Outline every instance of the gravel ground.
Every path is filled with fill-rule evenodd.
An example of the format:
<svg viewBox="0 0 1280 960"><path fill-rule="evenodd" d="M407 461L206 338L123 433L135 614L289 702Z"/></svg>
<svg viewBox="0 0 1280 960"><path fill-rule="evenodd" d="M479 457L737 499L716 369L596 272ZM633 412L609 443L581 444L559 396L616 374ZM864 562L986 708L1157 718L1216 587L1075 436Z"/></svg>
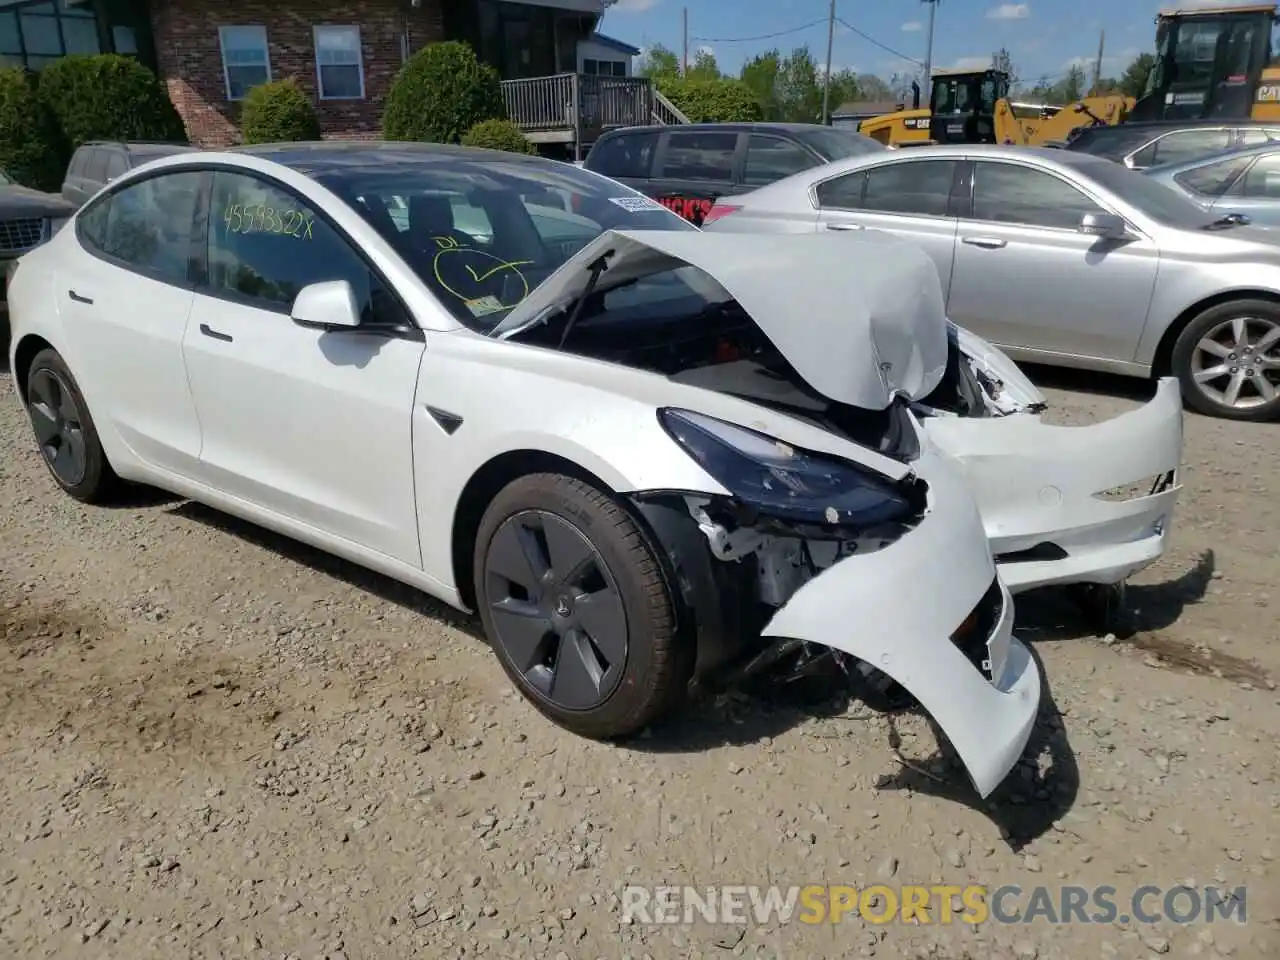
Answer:
<svg viewBox="0 0 1280 960"><path fill-rule="evenodd" d="M919 716L884 717L857 703L729 696L695 705L680 721L624 747L588 743L554 729L513 693L472 622L405 588L195 505L144 494L125 508L87 509L54 492L5 374L0 380L0 804L0 954L7 957L258 958L841 956L980 958L1280 957L1280 897L1274 851L1280 843L1278 652L1272 593L1280 590L1278 428L1187 417L1186 486L1169 555L1129 590L1136 634L1099 638L1054 594L1019 601L1020 633L1032 642L1048 682L1041 722L1022 766L988 803L978 801L935 756L935 742ZM1113 884L1122 899L1139 884L1248 887L1247 923L1047 925L793 924L656 926L622 923L618 900L623 884ZM1124 382L1040 372L1060 417L1084 423L1135 406L1142 394ZM927 772L901 767L891 745Z"/></svg>

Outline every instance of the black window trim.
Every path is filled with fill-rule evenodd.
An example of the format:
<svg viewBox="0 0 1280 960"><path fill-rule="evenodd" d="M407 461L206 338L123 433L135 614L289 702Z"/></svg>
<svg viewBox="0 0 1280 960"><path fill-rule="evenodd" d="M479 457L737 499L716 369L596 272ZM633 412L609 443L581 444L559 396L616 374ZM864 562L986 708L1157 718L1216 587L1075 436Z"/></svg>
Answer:
<svg viewBox="0 0 1280 960"><path fill-rule="evenodd" d="M1130 219L1086 185L1074 181L1057 171L1020 158L996 157L970 158L971 169L969 177L969 197L966 215L959 217L961 221L991 227L1004 227L1024 229L1049 230L1064 234L1080 235L1079 229L1031 224L1020 224L979 219L973 216L973 196L976 189L976 166L981 163L1003 164L1027 168L1053 177L1084 196L1098 207L1101 211L1121 217L1132 231L1145 238L1145 232L1139 229Z"/></svg>
<svg viewBox="0 0 1280 960"><path fill-rule="evenodd" d="M77 238L85 250L97 258L133 273L215 299L289 316L290 310L277 302L233 294L210 287L208 283L208 229L210 219L214 172L235 173L256 178L304 203L315 213L316 219L334 231L355 253L358 259L395 299L409 322L401 325L364 325L351 331L424 343L427 335L398 289L364 252L349 233L316 204L299 195L297 191L271 174L226 162L195 161L175 164L138 176L126 175L112 184L108 190L76 214ZM96 250L84 238L80 220L85 213L124 189L156 177L179 172L195 172L206 174L201 183L191 230L192 249L189 254L187 283L181 285Z"/></svg>
<svg viewBox="0 0 1280 960"><path fill-rule="evenodd" d="M809 198L812 206L819 214L826 210L841 212L923 219L937 221L957 219L953 208L957 198L956 191L961 179L966 158L957 156L925 156L914 155L907 157L896 156L886 159L878 159L873 163L840 173L833 174L811 183L808 189ZM933 214L870 210L864 208L822 207L818 195L819 188L826 183L846 176L857 175L862 177L860 200L865 198L868 175L874 170L884 166L930 162L951 162L957 165L953 173L953 180L948 196L946 214Z"/></svg>

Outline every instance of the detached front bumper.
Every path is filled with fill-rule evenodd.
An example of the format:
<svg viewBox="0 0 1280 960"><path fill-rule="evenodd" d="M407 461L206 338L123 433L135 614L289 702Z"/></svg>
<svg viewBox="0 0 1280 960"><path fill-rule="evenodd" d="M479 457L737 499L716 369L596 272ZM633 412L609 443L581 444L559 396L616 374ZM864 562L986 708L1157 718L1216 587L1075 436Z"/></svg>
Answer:
<svg viewBox="0 0 1280 960"><path fill-rule="evenodd" d="M1007 588L1000 582L973 498L955 467L933 454L926 454L916 466L931 488L929 510L919 525L895 543L877 551L843 558L803 585L775 614L762 632L765 637L798 639L831 647L868 663L899 683L928 711L957 752L980 795L985 797L1003 780L1022 754L1035 723L1040 695L1040 674L1027 648L1011 636L1015 605Z"/></svg>
<svg viewBox="0 0 1280 960"><path fill-rule="evenodd" d="M1163 377L1153 400L1139 409L1102 423L1079 428L1045 425L1037 414L1020 413L988 418L930 417L923 422L929 444L958 461L976 498L1004 583L1015 593L1040 586L1080 582L1117 584L1156 561L1164 552L1173 512L1181 488L1177 474L1182 454L1182 403L1177 380Z"/></svg>

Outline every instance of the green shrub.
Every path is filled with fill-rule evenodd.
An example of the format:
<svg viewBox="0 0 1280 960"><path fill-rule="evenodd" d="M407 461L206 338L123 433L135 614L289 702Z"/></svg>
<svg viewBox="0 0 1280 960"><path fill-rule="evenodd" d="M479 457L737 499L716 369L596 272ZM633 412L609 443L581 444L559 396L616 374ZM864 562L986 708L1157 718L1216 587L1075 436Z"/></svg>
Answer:
<svg viewBox="0 0 1280 960"><path fill-rule="evenodd" d="M241 130L244 143L248 144L319 140L321 136L320 126L311 97L291 77L262 84L251 89L247 93L241 109Z"/></svg>
<svg viewBox="0 0 1280 960"><path fill-rule="evenodd" d="M19 68L0 68L0 167L19 183L32 188L56 192L60 189L68 160L68 152L56 120L41 99L32 78Z"/></svg>
<svg viewBox="0 0 1280 960"><path fill-rule="evenodd" d="M536 147L521 132L519 128L509 120L492 119L482 121L471 127L461 138L461 143L466 146L526 154L536 154Z"/></svg>
<svg viewBox="0 0 1280 960"><path fill-rule="evenodd" d="M693 122L759 122L763 117L760 105L750 88L737 79L689 80L677 77L663 77L658 82L658 89Z"/></svg>
<svg viewBox="0 0 1280 960"><path fill-rule="evenodd" d="M388 140L458 143L462 136L480 121L505 118L506 112L497 72L487 65L480 63L469 46L456 40L428 45L416 53L399 70L387 95L383 119L383 135Z"/></svg>
<svg viewBox="0 0 1280 960"><path fill-rule="evenodd" d="M41 97L56 117L70 150L89 140L187 141L182 121L164 86L152 72L132 58L113 54L69 55L53 62L41 72L38 87Z"/></svg>

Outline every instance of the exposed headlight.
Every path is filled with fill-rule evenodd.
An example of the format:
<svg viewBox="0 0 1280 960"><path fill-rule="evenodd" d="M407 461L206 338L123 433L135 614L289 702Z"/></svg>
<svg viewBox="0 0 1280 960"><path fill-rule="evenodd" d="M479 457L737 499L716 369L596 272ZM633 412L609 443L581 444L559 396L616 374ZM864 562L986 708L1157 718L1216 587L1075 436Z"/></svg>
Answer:
<svg viewBox="0 0 1280 960"><path fill-rule="evenodd" d="M48 235L51 239L69 220L69 218L64 217L62 218L51 218L49 221L49 226Z"/></svg>
<svg viewBox="0 0 1280 960"><path fill-rule="evenodd" d="M909 499L892 482L873 475L853 463L799 449L764 434L691 411L667 408L659 410L659 420L670 435L714 478L736 498L769 516L797 523L866 527L908 516L915 511Z"/></svg>

